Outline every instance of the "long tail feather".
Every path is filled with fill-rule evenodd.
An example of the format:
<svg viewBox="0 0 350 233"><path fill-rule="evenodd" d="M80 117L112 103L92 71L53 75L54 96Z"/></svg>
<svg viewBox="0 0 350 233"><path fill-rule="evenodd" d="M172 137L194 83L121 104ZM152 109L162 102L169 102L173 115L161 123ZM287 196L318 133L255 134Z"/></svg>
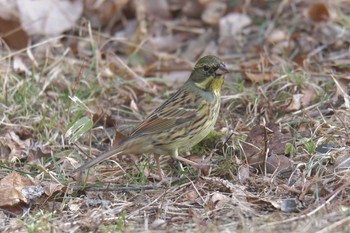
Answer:
<svg viewBox="0 0 350 233"><path fill-rule="evenodd" d="M123 153L125 151L121 149L123 148L118 147L114 149L106 152L97 157L96 158L89 161L77 169L76 171L79 171L87 169L95 165L112 157Z"/></svg>

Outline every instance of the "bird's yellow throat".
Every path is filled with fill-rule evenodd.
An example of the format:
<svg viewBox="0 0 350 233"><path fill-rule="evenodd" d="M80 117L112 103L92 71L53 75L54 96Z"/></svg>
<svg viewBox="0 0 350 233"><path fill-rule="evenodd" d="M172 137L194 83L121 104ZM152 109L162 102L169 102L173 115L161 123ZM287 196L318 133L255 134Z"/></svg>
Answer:
<svg viewBox="0 0 350 233"><path fill-rule="evenodd" d="M217 77L210 77L206 78L203 82L197 83L195 83L195 85L202 89L209 90L213 91L215 95L220 95L222 84L223 86L224 80L224 76L221 76Z"/></svg>

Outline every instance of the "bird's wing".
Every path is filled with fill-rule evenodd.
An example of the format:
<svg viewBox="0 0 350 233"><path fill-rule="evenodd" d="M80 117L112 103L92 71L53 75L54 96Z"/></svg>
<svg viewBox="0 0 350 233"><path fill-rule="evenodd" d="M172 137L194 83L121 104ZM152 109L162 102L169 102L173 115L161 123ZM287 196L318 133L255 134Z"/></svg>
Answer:
<svg viewBox="0 0 350 233"><path fill-rule="evenodd" d="M133 132L130 136L135 136L147 134L151 134L163 132L169 132L173 128L177 126L182 127L180 126L184 124L188 124L196 118L197 114L198 107L198 103L194 104L195 101L192 93L187 93L182 90L178 92L159 107L142 122ZM191 96L192 98L188 97Z"/></svg>

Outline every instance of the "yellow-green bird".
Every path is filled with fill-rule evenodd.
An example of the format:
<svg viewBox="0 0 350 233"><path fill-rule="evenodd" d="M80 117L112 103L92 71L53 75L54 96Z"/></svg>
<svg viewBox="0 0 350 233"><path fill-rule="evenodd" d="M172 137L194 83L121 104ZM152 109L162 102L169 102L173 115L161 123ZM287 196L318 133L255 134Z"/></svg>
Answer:
<svg viewBox="0 0 350 233"><path fill-rule="evenodd" d="M159 155L169 155L178 160L198 167L198 164L179 155L179 151L187 150L204 139L213 128L217 120L220 108L220 103L221 89L224 82L224 74L229 73L222 60L215 56L205 56L197 62L189 78L179 90L154 111L117 147L109 151L104 153L77 169L79 171L90 167L114 156L126 154L135 154L150 153L154 154L160 176L163 179L162 171L160 167L159 160Z"/></svg>

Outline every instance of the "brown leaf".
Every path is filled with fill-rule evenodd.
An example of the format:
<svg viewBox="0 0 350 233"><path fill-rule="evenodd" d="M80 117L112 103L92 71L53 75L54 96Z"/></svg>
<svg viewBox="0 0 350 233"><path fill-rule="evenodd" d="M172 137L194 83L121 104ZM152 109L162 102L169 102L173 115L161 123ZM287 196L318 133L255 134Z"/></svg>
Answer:
<svg viewBox="0 0 350 233"><path fill-rule="evenodd" d="M89 108L93 110L93 117L92 119L96 127L101 125L105 127L114 127L116 124L116 119L107 111L98 106L94 106Z"/></svg>
<svg viewBox="0 0 350 233"><path fill-rule="evenodd" d="M45 181L40 184L43 186L45 193L48 197L50 197L54 194L58 192L65 192L65 188L62 184L58 183L54 183L46 181Z"/></svg>
<svg viewBox="0 0 350 233"><path fill-rule="evenodd" d="M51 156L51 152L40 147L41 146L37 146L33 148L32 148L29 150L28 161L31 162L41 158L46 158L50 156Z"/></svg>
<svg viewBox="0 0 350 233"><path fill-rule="evenodd" d="M112 148L114 148L120 145L127 137L128 136L126 136L117 130L116 130L114 139L113 143Z"/></svg>
<svg viewBox="0 0 350 233"><path fill-rule="evenodd" d="M23 127L20 127L14 130L14 132L18 135L21 140L26 140L32 138L33 138L33 130Z"/></svg>
<svg viewBox="0 0 350 233"><path fill-rule="evenodd" d="M304 67L304 62L306 58L307 60L307 55L303 54L297 54L299 55L295 56L293 60L295 60L293 61L299 65L299 66Z"/></svg>
<svg viewBox="0 0 350 233"><path fill-rule="evenodd" d="M29 179L20 175L16 172L12 172L5 177L0 181L0 208L2 208L18 214L21 213L22 207L29 203L29 201L26 197L22 192L22 189L33 184Z"/></svg>
<svg viewBox="0 0 350 233"><path fill-rule="evenodd" d="M290 160L285 156L280 154L281 155L278 155L274 153L273 153L269 156L268 157L266 163L266 167L267 173L273 174L276 170L277 171L282 175L285 177L289 177L292 171L292 164Z"/></svg>
<svg viewBox="0 0 350 233"><path fill-rule="evenodd" d="M323 21L327 21L330 17L330 13L327 4L319 2L320 3L314 3L309 6L308 12L308 16L314 21L318 22Z"/></svg>
<svg viewBox="0 0 350 233"><path fill-rule="evenodd" d="M312 101L317 97L317 94L314 88L310 87L306 87L308 88L303 88L302 93L303 94L302 98L301 102L302 100L302 106L305 107L309 106Z"/></svg>
<svg viewBox="0 0 350 233"><path fill-rule="evenodd" d="M29 39L27 34L22 28L19 21L17 20L8 20L1 18L0 19L0 32L2 36L1 37L6 43L10 47L18 50L24 48L28 45L28 39Z"/></svg>
<svg viewBox="0 0 350 233"><path fill-rule="evenodd" d="M255 82L271 81L272 80L276 78L276 75L269 73L256 73L244 72L244 73L249 80Z"/></svg>
<svg viewBox="0 0 350 233"><path fill-rule="evenodd" d="M21 139L19 135L17 135L14 131L10 131L4 136L6 137L0 137L0 157L1 161L12 162L23 159L26 155L23 152L29 148L31 144L31 138L28 138L24 140Z"/></svg>
<svg viewBox="0 0 350 233"><path fill-rule="evenodd" d="M288 170L291 165L288 158L284 156L284 151L286 143L286 139L279 131L279 126L276 124L268 123L266 127L259 125L254 126L249 133L245 143L242 144L242 148L249 165L263 172L265 168L265 162L266 164L266 168L268 173L273 173L277 170L279 172L283 171ZM268 150L268 156L265 155Z"/></svg>

